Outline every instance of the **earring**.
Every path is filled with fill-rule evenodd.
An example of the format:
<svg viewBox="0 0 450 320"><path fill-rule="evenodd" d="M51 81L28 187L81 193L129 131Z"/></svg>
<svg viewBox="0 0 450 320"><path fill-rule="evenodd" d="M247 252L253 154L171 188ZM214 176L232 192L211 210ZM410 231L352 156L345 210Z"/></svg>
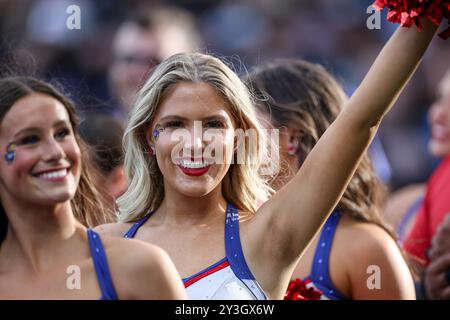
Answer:
<svg viewBox="0 0 450 320"><path fill-rule="evenodd" d="M296 155L298 148L298 144L299 144L297 139L293 142L289 142L288 144L287 153L292 156Z"/></svg>
<svg viewBox="0 0 450 320"><path fill-rule="evenodd" d="M155 155L156 154L155 147L152 145L150 145L150 153L151 155Z"/></svg>

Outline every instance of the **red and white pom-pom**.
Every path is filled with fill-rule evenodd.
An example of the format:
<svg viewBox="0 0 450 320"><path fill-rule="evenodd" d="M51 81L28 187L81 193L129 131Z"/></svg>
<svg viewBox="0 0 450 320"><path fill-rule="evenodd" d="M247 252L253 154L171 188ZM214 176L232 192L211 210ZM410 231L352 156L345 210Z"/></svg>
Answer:
<svg viewBox="0 0 450 320"><path fill-rule="evenodd" d="M450 0L376 0L373 4L374 8L379 11L386 7L388 8L388 20L395 23L399 23L405 27L411 27L414 23L420 31L422 29L421 18L427 18L437 25L439 25L443 18L449 20L450 20ZM445 31L439 34L441 38L446 39L450 37L450 25Z"/></svg>
<svg viewBox="0 0 450 320"><path fill-rule="evenodd" d="M285 295L284 300L320 300L322 293L321 291L313 287L307 287L307 282L303 281L300 278L295 280L291 280Z"/></svg>

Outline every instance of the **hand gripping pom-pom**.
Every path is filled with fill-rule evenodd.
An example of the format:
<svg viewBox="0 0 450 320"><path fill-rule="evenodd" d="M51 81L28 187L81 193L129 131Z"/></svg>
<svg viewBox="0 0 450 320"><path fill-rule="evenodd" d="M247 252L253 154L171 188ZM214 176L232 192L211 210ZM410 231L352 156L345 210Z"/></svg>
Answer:
<svg viewBox="0 0 450 320"><path fill-rule="evenodd" d="M377 0L373 3L373 7L377 10L380 11L386 7L389 10L387 19L392 22L400 24L405 27L409 27L416 25L420 31L422 27L421 19L425 17L437 25L439 25L442 19L450 20L450 0ZM447 39L450 37L450 25L446 30L439 34L440 38Z"/></svg>

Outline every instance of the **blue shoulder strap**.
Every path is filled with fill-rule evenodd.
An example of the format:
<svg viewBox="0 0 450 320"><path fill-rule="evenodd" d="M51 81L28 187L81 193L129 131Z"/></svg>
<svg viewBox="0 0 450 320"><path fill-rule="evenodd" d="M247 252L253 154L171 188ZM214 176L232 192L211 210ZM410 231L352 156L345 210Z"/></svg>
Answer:
<svg viewBox="0 0 450 320"><path fill-rule="evenodd" d="M230 202L227 206L225 225L225 246L227 259L233 272L246 286L258 300L263 300L267 299L266 295L255 279L246 262L241 245L239 229L239 216L238 211Z"/></svg>
<svg viewBox="0 0 450 320"><path fill-rule="evenodd" d="M332 282L329 272L329 261L331 249L335 232L341 216L340 211L334 210L323 227L320 236L315 252L311 270L311 278L315 285L327 296L333 299L345 299L335 288Z"/></svg>
<svg viewBox="0 0 450 320"><path fill-rule="evenodd" d="M131 226L131 228L124 234L124 238L134 238L134 237L138 230L150 217L153 213L154 212L150 212Z"/></svg>
<svg viewBox="0 0 450 320"><path fill-rule="evenodd" d="M90 229L88 229L87 232L90 249L98 281L102 294L101 300L118 300L118 298L113 284L108 265L107 260L106 254L100 237L97 233Z"/></svg>
<svg viewBox="0 0 450 320"><path fill-rule="evenodd" d="M404 239L406 231L406 228L408 224L411 220L417 213L423 201L423 197L422 196L417 199L414 202L402 218L398 226L396 231L398 238L400 242Z"/></svg>

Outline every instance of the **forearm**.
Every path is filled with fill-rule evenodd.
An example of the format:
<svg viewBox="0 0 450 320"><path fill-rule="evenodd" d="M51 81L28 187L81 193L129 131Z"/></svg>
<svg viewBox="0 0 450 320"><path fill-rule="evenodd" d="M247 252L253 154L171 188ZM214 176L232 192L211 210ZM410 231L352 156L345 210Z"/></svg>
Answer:
<svg viewBox="0 0 450 320"><path fill-rule="evenodd" d="M360 159L373 137L383 116L390 108L418 65L437 28L427 21L422 32L412 29L399 29L385 46L357 91L349 101L346 107L322 136L309 154L296 176L273 196L263 207L257 221L261 221L261 229L269 232L260 232L271 240L264 243L277 243L273 246L273 252L282 248L285 255L281 260L292 263L304 249L307 244L323 223L342 195L357 167Z"/></svg>
<svg viewBox="0 0 450 320"><path fill-rule="evenodd" d="M424 29L420 32L415 28L407 28L399 27L395 33L384 47L378 56L364 79L347 104L345 111L353 114L355 118L362 127L364 129L377 125L394 104L403 88L413 74L420 62L430 42L438 27L427 19L424 19Z"/></svg>

